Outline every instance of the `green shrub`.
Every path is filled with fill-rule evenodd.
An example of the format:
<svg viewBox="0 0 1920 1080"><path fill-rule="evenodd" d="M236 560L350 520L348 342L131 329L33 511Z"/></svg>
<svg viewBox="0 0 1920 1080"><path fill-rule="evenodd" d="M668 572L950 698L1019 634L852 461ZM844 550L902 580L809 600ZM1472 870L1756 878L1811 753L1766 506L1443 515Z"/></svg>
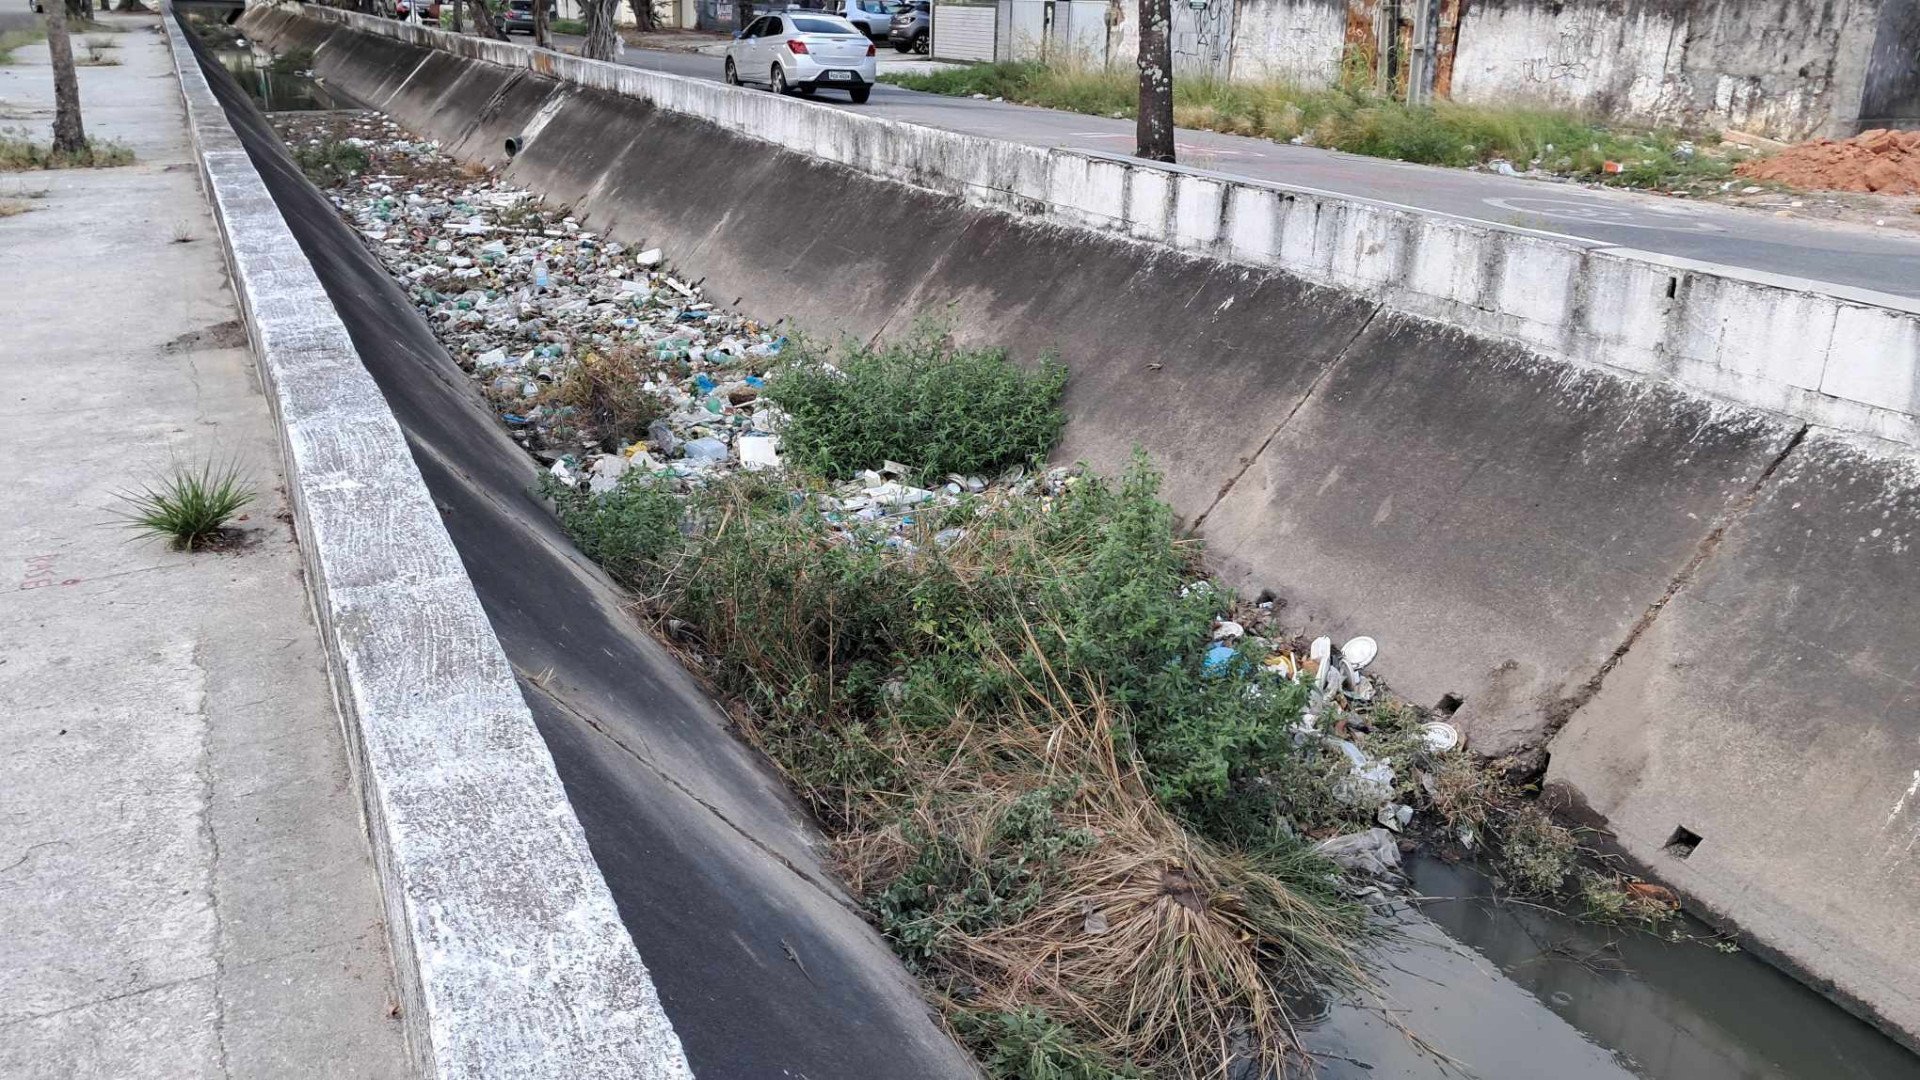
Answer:
<svg viewBox="0 0 1920 1080"><path fill-rule="evenodd" d="M623 475L613 490L599 497L558 482L549 474L542 475L541 494L554 500L561 524L583 553L600 565L615 579L630 586L640 586L656 577L662 560L678 548L682 540L680 526L684 510L681 499L667 486L636 470Z"/></svg>
<svg viewBox="0 0 1920 1080"><path fill-rule="evenodd" d="M1066 379L1065 369L1049 360L1030 373L1012 362L1002 349L954 349L936 328L923 327L907 340L876 348L850 346L834 366L802 346L799 356L774 373L768 397L790 417L783 434L783 449L791 463L831 479L845 479L890 459L910 466L923 483L954 473L969 475L995 472L1009 465L1032 462L1046 455L1065 421L1058 404Z"/></svg>
<svg viewBox="0 0 1920 1080"><path fill-rule="evenodd" d="M1059 1023L1038 1007L1008 1011L961 1011L953 1018L958 1035L972 1048L990 1076L1007 1080L1138 1080L1146 1075L1132 1066L1116 1064L1068 1027Z"/></svg>
<svg viewBox="0 0 1920 1080"><path fill-rule="evenodd" d="M345 141L329 139L320 142L304 144L293 148L293 159L315 186L325 188L339 184L351 177L365 171L369 165L369 158L363 149Z"/></svg>

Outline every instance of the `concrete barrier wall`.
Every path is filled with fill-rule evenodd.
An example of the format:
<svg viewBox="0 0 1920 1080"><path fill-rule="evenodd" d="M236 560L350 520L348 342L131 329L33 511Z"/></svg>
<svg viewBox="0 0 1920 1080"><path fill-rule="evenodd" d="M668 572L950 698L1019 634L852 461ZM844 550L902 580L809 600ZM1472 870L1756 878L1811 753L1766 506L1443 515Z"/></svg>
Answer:
<svg viewBox="0 0 1920 1080"><path fill-rule="evenodd" d="M384 894L401 1011L418 1075L437 1078L688 1078L692 1075L651 980L621 921L506 660L392 415L210 89L177 23L165 19L206 190L221 229L232 281L281 432L298 535Z"/></svg>
<svg viewBox="0 0 1920 1080"><path fill-rule="evenodd" d="M1815 424L1920 446L1920 301L1599 245L1568 237L1503 227L1288 186L1239 180L1210 172L953 133L767 94L736 93L717 83L602 63L331 8L312 7L307 15L393 39L646 101L753 138L877 176L964 199L971 205L1112 233L1175 250L1272 270L1368 296L1393 309L1521 346L1541 356L1678 384L1725 401L1781 413Z"/></svg>
<svg viewBox="0 0 1920 1080"><path fill-rule="evenodd" d="M1479 333L1410 313L1378 286L1356 286L1140 240L1116 225L1093 185L1065 184L1065 161L1112 167L1129 197L1154 179L1170 186L1155 196L1199 230L1213 204L1180 173L960 139L953 152L982 157L999 193L1060 183L1059 201L1003 199L992 208L942 177L905 184L755 138L618 89L589 89L518 65L476 61L281 9L250 11L244 24L263 42L314 48L316 69L468 161L502 164L508 135L531 136L505 171L624 241L663 245L711 294L808 329L867 337L944 310L964 340L1057 354L1069 365L1067 456L1117 468L1143 446L1166 474L1165 495L1205 539L1208 557L1237 587L1274 589L1292 625L1338 636L1369 632L1383 645L1378 667L1398 692L1430 706L1452 693L1477 748L1500 753L1554 740L1548 781L1699 910L1748 938L1818 987L1909 1040L1920 1029L1920 710L1905 659L1920 634L1920 603L1907 602L1914 555L1906 524L1920 486L1913 453L1707 395L1678 380L1546 355L1512 335ZM1889 307L1488 229L1569 259L1576 310L1638 306L1662 310L1715 288L1752 290L1723 321L1670 324L1727 384L1764 351L1833 332L1820 318L1899 318ZM1564 302L1550 281L1491 276L1487 263L1459 265L1392 232L1327 248L1353 252L1343 281L1390 264L1464 295L1503 296L1516 324ZM698 89L780 116L835 112L756 91ZM1322 208L1316 231L1395 221ZM1683 860L1667 848L1683 826L1704 838ZM1640 347L1676 350L1663 314ZM806 214L749 214L771 197ZM1744 348L1740 331L1773 326L1773 338ZM1071 201L1092 228L1061 221Z"/></svg>

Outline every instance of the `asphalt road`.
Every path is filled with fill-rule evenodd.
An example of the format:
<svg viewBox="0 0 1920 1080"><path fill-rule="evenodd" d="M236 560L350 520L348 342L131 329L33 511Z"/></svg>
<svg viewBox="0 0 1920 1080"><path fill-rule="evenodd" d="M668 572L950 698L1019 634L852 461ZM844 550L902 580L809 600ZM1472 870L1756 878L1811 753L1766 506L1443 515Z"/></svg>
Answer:
<svg viewBox="0 0 1920 1080"><path fill-rule="evenodd" d="M1599 245L1618 246L1920 298L1920 239L1880 234L1868 227L1778 219L1760 211L1689 203L1679 199L1396 162L1246 137L1180 129L1177 145L1181 164L1215 172L1424 209L1487 222L1567 234ZM1133 122L1026 106L914 92L882 84L863 107L829 91L818 96L819 102L939 128L1041 145L1125 154L1133 150ZM717 56L629 48L622 61L630 65L692 77L720 80L723 61Z"/></svg>

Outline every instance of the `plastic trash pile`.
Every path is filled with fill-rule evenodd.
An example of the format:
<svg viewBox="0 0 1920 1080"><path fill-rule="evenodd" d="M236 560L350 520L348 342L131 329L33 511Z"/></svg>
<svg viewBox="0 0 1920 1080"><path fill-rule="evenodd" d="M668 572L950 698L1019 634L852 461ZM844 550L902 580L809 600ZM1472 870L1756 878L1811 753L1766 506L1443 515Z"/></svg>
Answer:
<svg viewBox="0 0 1920 1080"><path fill-rule="evenodd" d="M788 339L774 329L717 308L697 288L670 272L659 249L634 250L546 210L534 194L462 168L432 142L411 140L396 124L374 116L331 120L336 137L368 154L369 169L329 194L395 278L402 283L456 361L468 370L511 433L561 479L608 491L631 468L686 477L779 465L777 410L759 396ZM665 412L647 424L646 413Z"/></svg>
<svg viewBox="0 0 1920 1080"><path fill-rule="evenodd" d="M1304 644L1254 637L1263 673L1307 688L1307 701L1294 728L1296 745L1318 740L1346 758L1347 771L1334 784L1333 795L1348 806L1374 810L1379 829L1398 834L1412 822L1414 808L1395 801L1397 769L1411 764L1372 754L1362 744L1371 726L1371 706L1385 692L1363 672L1380 654L1376 639L1357 635L1338 647L1325 635ZM1204 668L1221 672L1244 657L1240 645L1250 632L1271 624L1274 604L1264 600L1233 618L1217 618ZM1461 731L1446 721L1430 720L1421 725L1418 737L1426 750L1440 754L1462 746ZM1196 582L1188 589L1211 589L1210 583Z"/></svg>

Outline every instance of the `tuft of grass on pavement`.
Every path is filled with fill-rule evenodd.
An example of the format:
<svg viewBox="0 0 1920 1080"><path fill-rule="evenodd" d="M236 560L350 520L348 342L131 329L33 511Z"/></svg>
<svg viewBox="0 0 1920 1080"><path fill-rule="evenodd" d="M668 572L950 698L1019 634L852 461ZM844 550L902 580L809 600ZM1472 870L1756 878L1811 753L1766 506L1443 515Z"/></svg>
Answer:
<svg viewBox="0 0 1920 1080"><path fill-rule="evenodd" d="M1430 106L1410 106L1358 88L1310 89L1279 81L1242 82L1189 76L1175 81L1175 120L1179 126L1314 145L1363 155L1462 168L1503 160L1522 172L1535 167L1546 173L1632 187L1682 189L1724 180L1746 153L1707 134L1690 138L1679 131L1608 125L1572 112L1530 107L1466 105L1443 101ZM977 95L1095 115L1132 118L1137 104L1137 88L1132 71L1068 62L1047 63L1019 61L941 70L923 74L885 74L882 80L910 89L956 96ZM1622 172L1606 172L1608 161L1619 163Z"/></svg>
<svg viewBox="0 0 1920 1080"><path fill-rule="evenodd" d="M14 63L13 51L44 40L44 30L37 26L32 28L0 31L0 65Z"/></svg>
<svg viewBox="0 0 1920 1080"><path fill-rule="evenodd" d="M121 514L124 524L140 535L165 538L178 550L190 551L215 543L237 512L253 501L255 496L234 465L217 467L208 462L196 472L179 467L167 479L116 495L126 506Z"/></svg>
<svg viewBox="0 0 1920 1080"><path fill-rule="evenodd" d="M128 165L135 161L131 149L120 143L110 140L90 140L86 148L78 155L55 154L47 146L14 134L0 133L0 172L76 168L98 168Z"/></svg>

